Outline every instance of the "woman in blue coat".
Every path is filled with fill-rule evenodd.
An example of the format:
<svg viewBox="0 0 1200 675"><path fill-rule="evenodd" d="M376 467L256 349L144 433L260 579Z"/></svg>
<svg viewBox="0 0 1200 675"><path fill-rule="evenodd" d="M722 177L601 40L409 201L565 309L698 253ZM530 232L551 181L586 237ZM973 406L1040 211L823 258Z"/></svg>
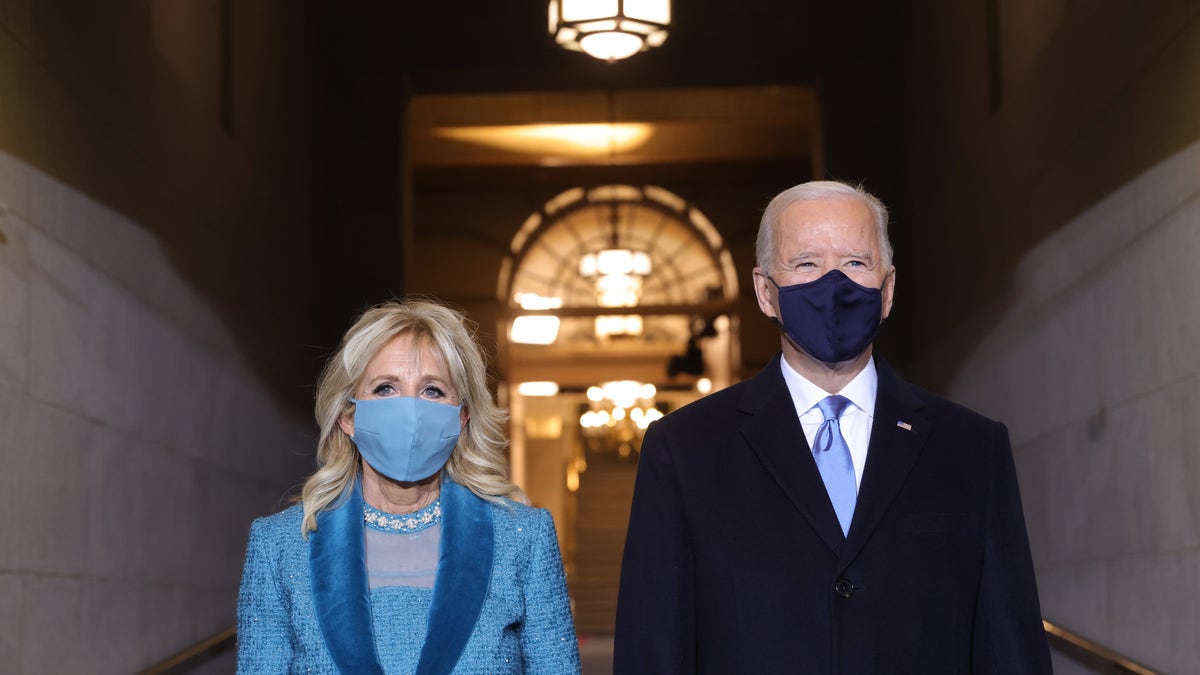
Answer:
<svg viewBox="0 0 1200 675"><path fill-rule="evenodd" d="M579 654L553 522L546 511L527 506L523 493L507 477L503 410L497 407L486 384L486 364L463 315L426 299L389 303L366 311L349 330L318 381L316 413L320 429L317 470L305 483L300 504L253 523L238 603L238 672L243 673L579 673Z"/></svg>

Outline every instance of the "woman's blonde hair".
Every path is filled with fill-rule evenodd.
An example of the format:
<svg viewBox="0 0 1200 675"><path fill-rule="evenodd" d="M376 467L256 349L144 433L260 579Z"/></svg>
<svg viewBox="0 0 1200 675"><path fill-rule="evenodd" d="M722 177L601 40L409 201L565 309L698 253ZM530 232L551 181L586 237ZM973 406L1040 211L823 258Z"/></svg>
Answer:
<svg viewBox="0 0 1200 675"><path fill-rule="evenodd" d="M506 454L507 439L503 427L508 415L495 401L487 384L487 362L474 336L475 324L459 312L431 299L411 297L379 305L364 312L346 333L338 350L328 360L317 383L315 412L320 431L317 455L318 468L305 482L301 495L304 512L302 533L317 530L316 513L336 505L348 495L361 470L360 455L352 440L340 429L338 418L354 409L351 399L371 359L396 336L411 335L415 345L429 344L449 371L451 382L469 416L445 469L451 479L486 500L499 503L504 497L527 504L525 494L508 478Z"/></svg>

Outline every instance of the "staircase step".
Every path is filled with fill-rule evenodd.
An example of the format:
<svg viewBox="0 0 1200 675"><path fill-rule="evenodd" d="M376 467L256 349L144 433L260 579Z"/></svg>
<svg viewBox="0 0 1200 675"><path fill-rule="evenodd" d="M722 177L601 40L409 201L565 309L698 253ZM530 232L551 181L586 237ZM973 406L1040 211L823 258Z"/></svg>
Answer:
<svg viewBox="0 0 1200 675"><path fill-rule="evenodd" d="M589 458L589 469L581 475L580 487L576 494L576 515L574 535L573 570L568 582L571 595L575 602L575 621L577 629L583 635L612 635L615 618L621 559L632 497L636 465L629 462L593 461Z"/></svg>

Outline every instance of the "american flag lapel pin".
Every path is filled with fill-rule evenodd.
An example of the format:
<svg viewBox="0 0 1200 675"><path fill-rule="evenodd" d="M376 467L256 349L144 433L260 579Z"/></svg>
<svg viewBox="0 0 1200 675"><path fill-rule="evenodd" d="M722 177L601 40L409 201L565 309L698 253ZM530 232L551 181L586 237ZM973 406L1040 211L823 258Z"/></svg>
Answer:
<svg viewBox="0 0 1200 675"><path fill-rule="evenodd" d="M907 431L912 431L912 425L906 422L902 421L897 421L897 427L901 428Z"/></svg>

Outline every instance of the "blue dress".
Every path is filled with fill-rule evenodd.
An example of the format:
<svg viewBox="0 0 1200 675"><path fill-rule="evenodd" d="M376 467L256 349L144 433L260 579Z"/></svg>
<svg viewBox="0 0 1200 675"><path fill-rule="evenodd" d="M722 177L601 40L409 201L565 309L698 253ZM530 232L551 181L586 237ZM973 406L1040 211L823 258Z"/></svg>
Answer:
<svg viewBox="0 0 1200 675"><path fill-rule="evenodd" d="M454 482L442 481L442 536L434 588L389 586L368 590L364 557L361 486L357 485L341 506L318 514L318 529L305 539L300 535L301 505L253 522L238 603L238 673L579 673L578 648L553 521L547 511L510 502L500 505L488 503Z"/></svg>

